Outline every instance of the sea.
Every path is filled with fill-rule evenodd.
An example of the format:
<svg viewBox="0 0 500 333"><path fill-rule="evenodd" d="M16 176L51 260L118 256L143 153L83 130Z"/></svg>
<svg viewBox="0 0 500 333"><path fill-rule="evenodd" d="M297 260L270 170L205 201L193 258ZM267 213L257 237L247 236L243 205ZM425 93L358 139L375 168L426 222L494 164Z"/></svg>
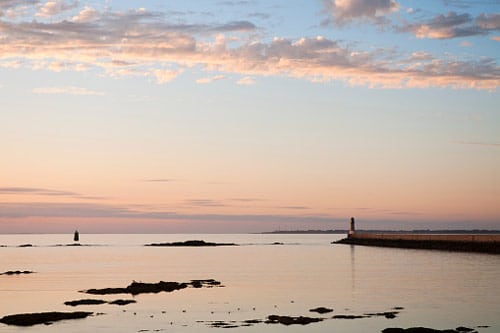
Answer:
<svg viewBox="0 0 500 333"><path fill-rule="evenodd" d="M437 329L454 329L461 326L472 328L482 333L500 333L500 255L388 248L331 244L345 235L333 234L80 234L80 246L66 246L73 243L73 234L24 234L19 235L0 235L0 273L8 271L34 271L32 274L0 275L0 318L10 314L56 311L91 311L93 315L84 319L68 320L26 327L0 325L0 332L214 332L218 331L241 332L379 332L388 327L427 327ZM134 281L152 283L163 281L189 282L203 279L214 279L221 282L220 287L188 288L177 291L135 295L90 295L82 292L92 288L125 287ZM201 247L149 247L144 244L199 240L221 243L235 243L239 246ZM270 315L319 318L324 320L305 325L295 324L266 323ZM101 299L109 302L118 299L132 299L137 302L123 306L109 304L69 306L63 302L82 299ZM334 311L322 314L309 310L324 307ZM342 315L359 317L355 319L343 319ZM395 316L385 316L389 311Z"/></svg>

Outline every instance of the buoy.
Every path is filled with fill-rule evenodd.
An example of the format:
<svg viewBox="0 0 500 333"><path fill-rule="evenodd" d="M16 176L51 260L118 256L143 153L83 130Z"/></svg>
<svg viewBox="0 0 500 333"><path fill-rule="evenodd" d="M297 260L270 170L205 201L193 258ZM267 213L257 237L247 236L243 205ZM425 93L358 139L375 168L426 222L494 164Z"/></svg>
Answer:
<svg viewBox="0 0 500 333"><path fill-rule="evenodd" d="M79 234L78 230L75 230L74 235L74 241L77 242L79 241Z"/></svg>

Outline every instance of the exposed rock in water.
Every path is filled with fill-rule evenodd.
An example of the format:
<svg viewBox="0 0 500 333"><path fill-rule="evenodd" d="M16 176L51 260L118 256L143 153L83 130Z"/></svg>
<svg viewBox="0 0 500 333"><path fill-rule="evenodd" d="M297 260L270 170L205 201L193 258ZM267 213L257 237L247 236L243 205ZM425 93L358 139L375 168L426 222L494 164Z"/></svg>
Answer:
<svg viewBox="0 0 500 333"><path fill-rule="evenodd" d="M167 247L202 247L223 246L237 246L237 244L233 243L220 243L206 242L202 240L189 240L187 241L182 242L162 243L153 243L145 245L146 246Z"/></svg>
<svg viewBox="0 0 500 333"><path fill-rule="evenodd" d="M0 273L0 275L14 275L29 274L36 273L32 271L21 271L17 270L15 271L7 271L3 273Z"/></svg>
<svg viewBox="0 0 500 333"><path fill-rule="evenodd" d="M33 245L31 244L23 244L21 245L17 246L19 247L33 247Z"/></svg>
<svg viewBox="0 0 500 333"><path fill-rule="evenodd" d="M204 280L191 280L191 283L190 283L192 287L197 288L207 287L208 288L212 287L221 286L221 282L217 281L213 279L206 279Z"/></svg>
<svg viewBox="0 0 500 333"><path fill-rule="evenodd" d="M471 332L475 332L475 330L473 329L469 329L464 327L460 327L456 329L448 329L442 330L423 327L413 327L405 329L401 328L387 328L383 330L382 329L382 333L452 333ZM462 331L464 330L462 329L467 329L467 331Z"/></svg>
<svg viewBox="0 0 500 333"><path fill-rule="evenodd" d="M335 315L331 318L334 319L356 319L367 318L370 316L362 315Z"/></svg>
<svg viewBox="0 0 500 333"><path fill-rule="evenodd" d="M333 309L323 307L319 307L317 308L308 310L311 312L316 312L320 314L323 314L333 312Z"/></svg>
<svg viewBox="0 0 500 333"><path fill-rule="evenodd" d="M67 301L63 303L69 306L88 305L96 305L103 304L107 303L107 301L95 299L83 299L81 300Z"/></svg>
<svg viewBox="0 0 500 333"><path fill-rule="evenodd" d="M113 288L93 289L89 289L83 292L90 294L98 295L117 294L129 294L136 295L144 293L172 292L176 290L184 289L190 287L190 286L196 288L207 287L220 286L221 282L211 279L204 280L194 280L191 282L185 283L187 282L178 283L180 282L169 282L161 281L157 283L151 283L133 282L128 286L124 288Z"/></svg>
<svg viewBox="0 0 500 333"><path fill-rule="evenodd" d="M109 302L109 304L122 306L127 305L132 303L136 303L136 301L134 300L125 300L120 299L113 301Z"/></svg>
<svg viewBox="0 0 500 333"><path fill-rule="evenodd" d="M56 321L72 319L80 319L85 318L93 314L92 312L44 312L40 313L29 313L9 315L2 318L0 318L0 323L3 323L7 325L22 326L31 326L39 324L49 324Z"/></svg>
<svg viewBox="0 0 500 333"><path fill-rule="evenodd" d="M400 313L397 311L387 311L387 312L369 313L365 314L366 316L371 317L382 316L388 319L392 319L396 318L396 315Z"/></svg>
<svg viewBox="0 0 500 333"><path fill-rule="evenodd" d="M219 321L215 321L208 324L210 327L217 328L236 328L240 326L235 324L237 322L233 321L229 322Z"/></svg>
<svg viewBox="0 0 500 333"><path fill-rule="evenodd" d="M299 316L299 317L284 316L274 315L270 315L265 323L270 324L275 324L279 323L285 325L293 325L295 324L306 325L311 323L323 321L323 318L315 318Z"/></svg>

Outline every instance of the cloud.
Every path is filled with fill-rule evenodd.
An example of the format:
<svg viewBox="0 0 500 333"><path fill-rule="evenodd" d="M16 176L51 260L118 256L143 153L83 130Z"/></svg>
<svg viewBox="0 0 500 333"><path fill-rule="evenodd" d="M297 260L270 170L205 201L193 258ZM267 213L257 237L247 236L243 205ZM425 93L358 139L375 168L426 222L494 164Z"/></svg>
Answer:
<svg viewBox="0 0 500 333"><path fill-rule="evenodd" d="M40 188L17 187L0 187L0 194L34 194L38 195L59 196L69 196L73 197L79 195L73 192L56 190Z"/></svg>
<svg viewBox="0 0 500 333"><path fill-rule="evenodd" d="M154 179L148 179L142 180L145 182L172 182L176 181L175 179L161 178L158 178Z"/></svg>
<svg viewBox="0 0 500 333"><path fill-rule="evenodd" d="M215 75L217 76L201 78L196 80L196 83L201 84L208 84L217 81L226 79L226 76L222 75Z"/></svg>
<svg viewBox="0 0 500 333"><path fill-rule="evenodd" d="M333 15L335 24L340 25L347 24L354 20L362 19L374 21L379 23L383 22L383 17L391 13L399 10L400 6L398 2L394 0L324 0L326 11Z"/></svg>
<svg viewBox="0 0 500 333"><path fill-rule="evenodd" d="M249 76L246 76L237 81L238 86L239 85L251 85L255 84L255 79Z"/></svg>
<svg viewBox="0 0 500 333"><path fill-rule="evenodd" d="M57 15L63 13L63 12L75 9L78 5L77 1L71 2L73 3L68 3L64 0L56 0L54 1L48 1L40 8L39 12L34 15L36 16L45 18Z"/></svg>
<svg viewBox="0 0 500 333"><path fill-rule="evenodd" d="M19 187L0 187L0 195L34 195L54 197L65 197L75 199L95 200L106 199L103 197L89 196L69 191L58 190L41 188Z"/></svg>
<svg viewBox="0 0 500 333"><path fill-rule="evenodd" d="M85 203L44 203L36 202L14 203L4 203L0 202L0 218L40 218L44 217L53 218L110 218L156 220L183 221L183 220L207 222L228 222L232 223L245 222L288 223L330 223L344 220L329 216L305 215L277 215L255 214L182 214L171 211L162 211L158 212L144 211L123 206L117 206L101 204Z"/></svg>
<svg viewBox="0 0 500 333"><path fill-rule="evenodd" d="M99 15L98 11L91 7L87 6L85 6L83 10L80 11L78 15L74 16L72 20L73 22L82 23L87 23L97 19Z"/></svg>
<svg viewBox="0 0 500 333"><path fill-rule="evenodd" d="M157 69L153 71L154 75L156 78L158 83L160 84L167 83L173 81L176 77L180 75L181 71L177 70Z"/></svg>
<svg viewBox="0 0 500 333"><path fill-rule="evenodd" d="M139 9L123 12L103 11L91 21L79 20L65 20L50 22L39 22L35 20L17 21L0 20L0 29L3 35L0 45L0 64L20 60L23 66L54 71L71 70L101 70L103 74L112 77L136 76L153 78L159 84L171 82L185 71L195 67L207 72L224 73L234 73L243 77L237 84L253 84L256 76L278 76L299 78L315 82L342 81L349 85L361 85L378 88L450 87L468 89L496 89L500 83L500 71L495 59L463 60L452 55L446 55L439 58L414 60L408 55L391 50L373 49L365 51L346 46L341 42L320 36L295 39L277 37L270 41L259 41L253 37L253 25L238 21L215 24L173 24L165 19L165 14ZM353 6L351 16L356 18L354 9L375 6L380 13L394 10L397 3L393 1L361 1L345 2L343 6ZM102 93L82 88L38 88L37 93L58 93L98 95ZM457 17L453 15L443 20L449 22L467 21L467 17ZM241 38L235 43L232 38L232 34L248 34L247 38ZM490 15L483 19L483 25L493 24L494 17Z"/></svg>
<svg viewBox="0 0 500 333"><path fill-rule="evenodd" d="M31 91L36 94L52 94L73 95L84 95L101 96L105 95L105 93L85 88L69 86L70 87L43 87L35 88Z"/></svg>
<svg viewBox="0 0 500 333"><path fill-rule="evenodd" d="M222 207L226 206L225 204L220 201L216 200L208 199L192 199L184 202L184 205L190 206L201 207Z"/></svg>
<svg viewBox="0 0 500 333"><path fill-rule="evenodd" d="M473 145L491 147L500 147L500 143L496 142L489 142L471 141L458 141L455 143L465 145Z"/></svg>
<svg viewBox="0 0 500 333"><path fill-rule="evenodd" d="M484 14L484 13L477 17L476 21L478 25L480 28L488 31L493 30L500 30L500 13L486 14Z"/></svg>
<svg viewBox="0 0 500 333"><path fill-rule="evenodd" d="M409 23L396 29L401 32L411 32L418 38L422 39L426 38L433 39L449 39L453 38L474 36L487 34L491 31L500 30L500 14L482 14L474 19L469 13L458 14L455 12L450 12L445 15L441 14L424 23Z"/></svg>
<svg viewBox="0 0 500 333"><path fill-rule="evenodd" d="M275 207L280 209L295 210L306 210L310 209L310 207L302 206L278 206L280 207Z"/></svg>
<svg viewBox="0 0 500 333"><path fill-rule="evenodd" d="M5 16L11 19L14 19L27 13L31 6L40 2L39 0L4 0L0 2L0 17Z"/></svg>

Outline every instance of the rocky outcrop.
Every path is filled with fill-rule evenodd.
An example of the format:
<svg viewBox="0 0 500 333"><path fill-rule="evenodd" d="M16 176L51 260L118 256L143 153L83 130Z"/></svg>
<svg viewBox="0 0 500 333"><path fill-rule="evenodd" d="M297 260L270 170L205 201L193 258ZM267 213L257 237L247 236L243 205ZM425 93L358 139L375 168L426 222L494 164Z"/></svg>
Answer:
<svg viewBox="0 0 500 333"><path fill-rule="evenodd" d="M17 270L15 271L8 271L1 273L0 274L1 275L15 275L28 274L32 274L36 272L30 271L21 271Z"/></svg>
<svg viewBox="0 0 500 333"><path fill-rule="evenodd" d="M171 292L191 287L196 288L221 286L221 282L211 279L206 279L204 280L193 280L190 282L169 282L161 281L157 283L153 283L133 282L128 286L124 288L114 288L92 289L85 290L84 293L96 295L121 294L130 294L135 295L147 293Z"/></svg>
<svg viewBox="0 0 500 333"><path fill-rule="evenodd" d="M89 305L96 305L103 304L107 303L107 301L95 299L83 299L81 300L67 301L63 304L70 306Z"/></svg>
<svg viewBox="0 0 500 333"><path fill-rule="evenodd" d="M134 303L136 303L136 301L134 300L125 300L120 299L113 301L107 303L109 304L122 306Z"/></svg>
<svg viewBox="0 0 500 333"><path fill-rule="evenodd" d="M333 309L328 308L324 307L318 307L316 308L308 310L311 312L316 312L320 314L323 314L333 312Z"/></svg>
<svg viewBox="0 0 500 333"><path fill-rule="evenodd" d="M413 327L405 329L401 328L387 328L383 330L382 329L382 333L452 333L473 332L477 332L473 329L464 327L459 327L455 329L448 329L442 330L423 327Z"/></svg>
<svg viewBox="0 0 500 333"><path fill-rule="evenodd" d="M237 246L237 244L233 243L220 243L206 242L202 240L189 240L187 241L182 242L162 243L153 243L145 245L145 246L166 247L203 247L224 246Z"/></svg>
<svg viewBox="0 0 500 333"><path fill-rule="evenodd" d="M121 306L130 304L132 303L136 303L136 301L134 300L126 300L120 299L113 301L109 302L104 300L94 299L81 299L83 300L68 301L63 303L66 305L70 306L89 305L93 305L108 304L117 305Z"/></svg>
<svg viewBox="0 0 500 333"><path fill-rule="evenodd" d="M71 319L80 319L85 318L93 314L92 312L42 312L40 313L29 313L9 315L4 317L0 318L0 322L7 325L22 326L31 326L39 324L51 324L52 322Z"/></svg>
<svg viewBox="0 0 500 333"><path fill-rule="evenodd" d="M287 316L274 315L270 315L265 322L267 324L277 324L277 323L285 325L306 325L312 323L323 321L323 318L314 318L301 316L297 317Z"/></svg>

